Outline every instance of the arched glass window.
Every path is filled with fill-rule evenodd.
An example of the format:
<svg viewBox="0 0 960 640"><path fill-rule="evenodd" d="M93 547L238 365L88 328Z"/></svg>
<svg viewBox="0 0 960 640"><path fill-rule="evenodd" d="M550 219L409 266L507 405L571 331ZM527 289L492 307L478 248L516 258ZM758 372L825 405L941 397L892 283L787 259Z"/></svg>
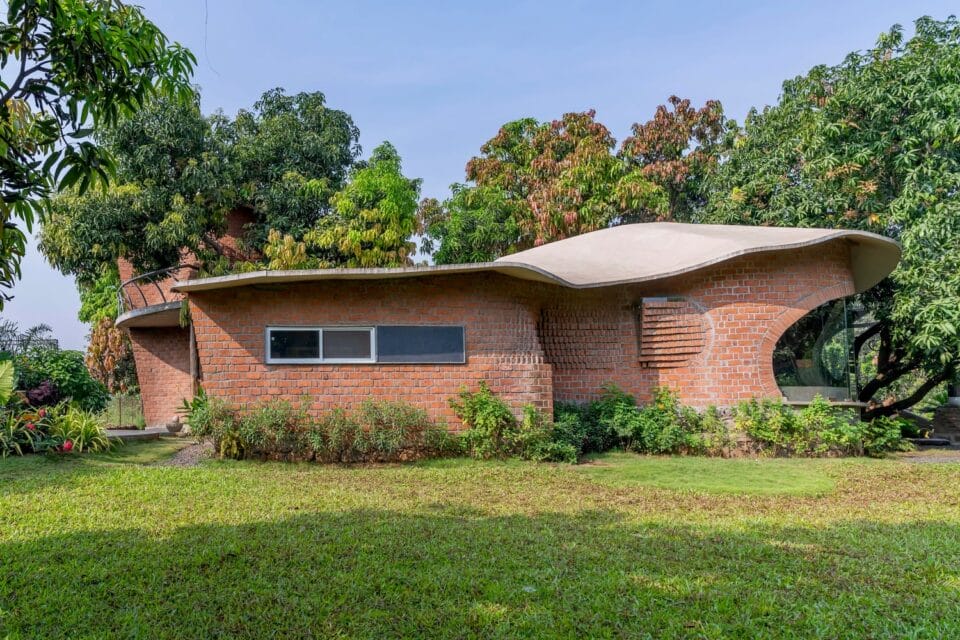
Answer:
<svg viewBox="0 0 960 640"><path fill-rule="evenodd" d="M856 383L852 361L853 325L851 309L846 299L841 299L823 305L813 310L788 329L777 343L773 358L774 373L778 386L788 401L807 402L819 395L829 400L850 401L855 397Z"/></svg>

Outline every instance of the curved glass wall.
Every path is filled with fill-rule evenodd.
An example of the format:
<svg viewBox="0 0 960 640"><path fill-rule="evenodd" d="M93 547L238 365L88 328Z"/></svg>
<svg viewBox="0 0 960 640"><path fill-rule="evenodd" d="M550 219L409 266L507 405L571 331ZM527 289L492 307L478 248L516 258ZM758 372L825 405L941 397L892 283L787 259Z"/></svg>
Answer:
<svg viewBox="0 0 960 640"><path fill-rule="evenodd" d="M808 402L818 395L833 401L849 401L856 397L856 383L852 355L852 348L854 337L854 316L846 298L822 305L805 316L787 330L777 343L773 358L774 373L778 386L788 401Z"/></svg>

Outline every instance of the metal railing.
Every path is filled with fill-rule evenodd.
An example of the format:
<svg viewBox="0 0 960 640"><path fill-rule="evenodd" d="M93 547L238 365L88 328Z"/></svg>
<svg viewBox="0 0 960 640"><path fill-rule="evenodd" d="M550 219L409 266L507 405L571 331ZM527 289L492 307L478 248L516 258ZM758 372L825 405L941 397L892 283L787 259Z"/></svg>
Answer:
<svg viewBox="0 0 960 640"><path fill-rule="evenodd" d="M119 314L123 314L133 310L183 300L183 294L172 292L169 289L178 272L187 269L196 270L198 266L191 264L181 264L174 266L138 275L122 282L117 292ZM162 286L166 282L166 287Z"/></svg>

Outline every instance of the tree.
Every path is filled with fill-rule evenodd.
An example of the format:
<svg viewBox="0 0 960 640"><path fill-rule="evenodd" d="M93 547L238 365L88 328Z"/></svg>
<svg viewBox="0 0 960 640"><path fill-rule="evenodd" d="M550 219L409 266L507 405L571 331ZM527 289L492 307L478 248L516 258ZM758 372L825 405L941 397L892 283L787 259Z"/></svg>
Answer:
<svg viewBox="0 0 960 640"><path fill-rule="evenodd" d="M224 251L216 239L223 232L226 212L240 207L252 211L255 219L245 233L248 246L262 250L272 229L301 241L304 234L331 211L330 198L341 186L359 148L356 143L358 133L347 113L327 108L322 93L305 93L286 97L280 89L267 91L252 111L241 111L233 121L219 113L204 119L197 101L187 104L166 100L154 101L101 134L103 144L117 156L118 182L106 192L67 192L55 199L50 216L41 233L41 250L54 267L77 278L81 291L94 285L124 257L141 273L178 265L185 250L211 265ZM330 258L321 251L316 258Z"/></svg>
<svg viewBox="0 0 960 640"><path fill-rule="evenodd" d="M242 110L232 122L218 113L211 120L214 137L229 151L236 201L258 214L258 222L248 230L248 239L252 246L263 246L271 229L299 239L330 211L330 199L343 185L354 162L360 154L359 130L346 112L327 107L324 93L307 92L289 96L278 88L264 93L251 111Z"/></svg>
<svg viewBox="0 0 960 640"><path fill-rule="evenodd" d="M117 179L109 189L86 191L69 190L53 199L40 235L40 248L51 264L62 272L76 277L81 287L90 286L110 271L115 271L117 258L126 258L140 273L178 265L183 248L203 255L211 249L203 242L213 237L223 228L225 212L232 203L231 197L235 190L231 182L227 152L210 134L210 124L202 117L197 99L189 103L166 100L153 101L136 113L123 118L113 127L100 131L97 139L116 157Z"/></svg>
<svg viewBox="0 0 960 640"><path fill-rule="evenodd" d="M689 99L672 96L668 99L670 107L658 105L653 119L643 124L635 123L632 127L632 135L624 140L619 154L630 167L638 170L639 175L660 187L667 196L668 208L659 207L653 210L637 209L630 213L630 218L639 221L663 220L690 221L706 203L708 178L717 168L724 135L733 124L724 120L722 105L719 101L709 99L701 109L693 108Z"/></svg>
<svg viewBox="0 0 960 640"><path fill-rule="evenodd" d="M306 242L326 252L338 252L342 257L337 263L347 267L394 267L412 264L412 256L417 247L410 239L417 230L417 205L421 180L404 178L401 169L401 160L395 148L387 141L374 150L368 163L358 164L352 173L348 184L332 198L333 213L321 220L316 228L307 234Z"/></svg>
<svg viewBox="0 0 960 640"><path fill-rule="evenodd" d="M567 113L560 119L545 124L529 118L506 123L495 136L481 147L481 155L470 159L466 170L468 185L453 185L453 196L442 204L432 199L421 203L421 215L427 236L427 246L437 250L436 260L467 261L481 256L485 259L496 258L505 250L519 250L606 227L623 221L626 214L638 208L660 211L666 207L666 197L662 190L637 172L632 172L612 153L616 142L607 128L595 120L594 110L580 113Z"/></svg>
<svg viewBox="0 0 960 640"><path fill-rule="evenodd" d="M162 32L143 15L140 9L115 0L13 0L7 3L6 23L0 24L0 68L11 71L11 79L0 81L0 288L10 289L20 274L20 262L25 251L26 237L18 222L29 232L38 218L45 214L48 196L54 191L76 185L81 193L94 183L107 183L115 166L107 149L88 139L92 130L112 125L155 95L184 97L193 92L188 82L195 60L191 53L177 44L170 44ZM10 294L0 292L0 308Z"/></svg>
<svg viewBox="0 0 960 640"><path fill-rule="evenodd" d="M859 399L876 403L864 413L867 418L910 407L935 387L956 374L960 360L960 202L960 92L960 24L954 17L942 22L923 17L916 22L916 35L905 41L900 25L880 36L875 47L863 53L851 53L840 65L815 67L808 74L786 82L778 104L749 114L743 129L728 132L726 144L729 156L713 180L710 206L701 219L720 222L852 228L878 232L901 241L903 260L890 279L862 297L874 324L857 338L857 349L877 340L875 374L863 384ZM903 382L917 376L919 383L903 390Z"/></svg>

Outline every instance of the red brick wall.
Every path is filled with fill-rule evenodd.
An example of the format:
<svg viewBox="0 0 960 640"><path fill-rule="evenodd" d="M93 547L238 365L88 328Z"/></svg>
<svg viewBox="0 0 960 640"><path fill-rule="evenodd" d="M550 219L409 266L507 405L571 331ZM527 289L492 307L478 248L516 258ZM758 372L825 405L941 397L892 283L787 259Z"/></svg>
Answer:
<svg viewBox="0 0 960 640"><path fill-rule="evenodd" d="M591 309L593 314L605 317L605 333L613 318L621 349L618 354L612 350L607 336L592 342L590 328L569 332L565 339L580 345L580 360L593 363L589 366L554 364L554 399L582 401L594 397L601 384L612 381L645 401L657 385L676 389L685 402L700 408L711 404L728 406L752 397L778 397L780 393L772 372L772 355L777 340L793 323L824 302L854 294L848 246L842 241L805 249L750 255L690 274L652 284L560 293L555 301L545 303L564 308ZM703 312L704 350L681 367L669 368L643 367L639 361L638 322L639 304L644 297L675 296L686 299ZM591 353L585 345L595 345Z"/></svg>
<svg viewBox="0 0 960 640"><path fill-rule="evenodd" d="M410 402L427 410L434 419L446 421L452 429L461 427L447 402L464 384L474 390L483 379L516 410L529 402L548 412L552 411L551 366L546 364L535 327L539 306L530 296L530 284L494 274L475 276L450 276L380 281L330 281L192 293L190 299L204 389L212 397L222 397L235 406L282 397L298 405L302 396L309 396L310 409L316 413L336 407L354 407L367 398ZM332 364L284 365L265 364L265 327L271 325L345 325L366 326L381 324L442 324L465 325L467 364L427 365Z"/></svg>
<svg viewBox="0 0 960 640"><path fill-rule="evenodd" d="M463 384L473 388L484 379L516 409L529 402L549 412L554 400L588 400L596 396L601 385L612 381L645 401L657 385L675 388L684 401L695 406L729 405L745 398L780 395L772 373L772 354L776 341L789 326L823 302L854 293L847 244L840 242L808 249L747 256L699 272L651 284L578 291L490 274L470 274L383 281L347 280L240 288L190 294L203 385L209 395L240 405L281 397L297 403L306 395L314 413L337 406L354 407L366 398L402 400L422 406L435 418L460 427L447 402ZM464 324L468 362L463 365L380 365L372 364L266 365L264 328L269 325L373 325L377 324ZM642 298L656 296L679 296L691 303L684 308L702 310L703 351L679 367L644 366L639 357L637 313Z"/></svg>
<svg viewBox="0 0 960 640"><path fill-rule="evenodd" d="M148 427L163 426L177 415L177 409L185 398L192 397L192 383L190 373L189 330L178 327L165 328L131 328L130 333L141 392L145 420Z"/></svg>

